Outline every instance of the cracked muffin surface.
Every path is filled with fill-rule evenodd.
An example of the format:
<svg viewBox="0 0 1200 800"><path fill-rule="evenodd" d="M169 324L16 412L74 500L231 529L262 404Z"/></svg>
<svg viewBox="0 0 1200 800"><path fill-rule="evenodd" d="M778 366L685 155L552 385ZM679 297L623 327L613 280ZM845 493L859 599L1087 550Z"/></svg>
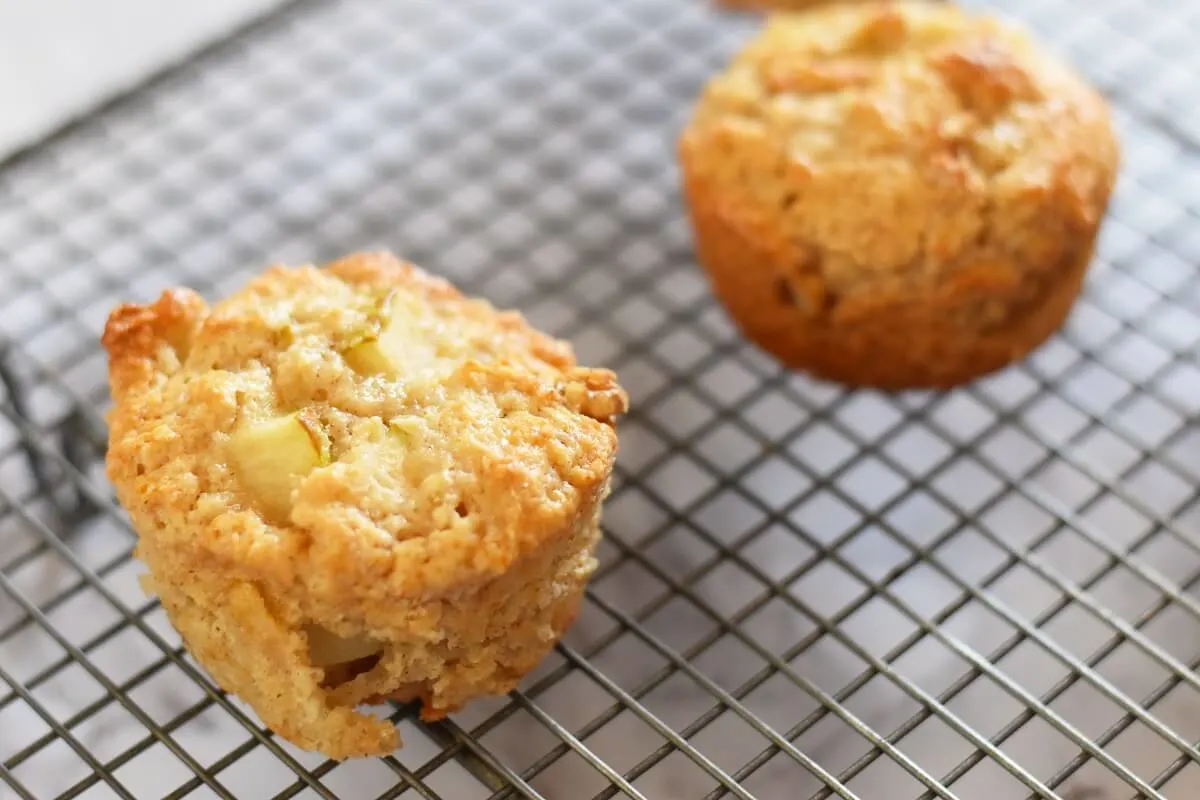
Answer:
<svg viewBox="0 0 1200 800"><path fill-rule="evenodd" d="M569 345L535 331L519 316L464 297L447 283L387 254L357 254L323 267L274 267L212 308L190 290L167 291L156 302L114 309L104 332L113 398L107 472L139 535L137 554L148 566L147 589L156 593L191 652L223 687L249 703L269 727L299 746L340 758L388 753L400 744L393 724L355 709L387 698L420 699L425 719L442 717L475 696L507 692L552 646L573 619L594 562L601 502L607 494L617 446L614 422L628 402L611 371L578 367Z"/></svg>
<svg viewBox="0 0 1200 800"><path fill-rule="evenodd" d="M1070 311L1083 280L1116 177L1119 149L1106 104L1071 68L1009 25L941 3L867 2L773 15L763 30L704 90L679 143L685 193L699 257L726 308L747 336L789 365L847 383L891 388L952 386L1020 359L1056 330Z"/></svg>

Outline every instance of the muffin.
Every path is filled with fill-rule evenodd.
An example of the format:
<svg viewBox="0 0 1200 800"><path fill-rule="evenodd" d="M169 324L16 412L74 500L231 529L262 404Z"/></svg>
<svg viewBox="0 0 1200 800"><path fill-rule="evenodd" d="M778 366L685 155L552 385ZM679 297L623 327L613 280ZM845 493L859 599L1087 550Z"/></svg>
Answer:
<svg viewBox="0 0 1200 800"><path fill-rule="evenodd" d="M617 443L613 419L625 411L628 399L610 371L577 366L570 347L531 328L522 317L461 296L451 285L387 254L359 254L323 267L274 267L212 308L186 288L166 292L153 304L120 306L109 317L104 334L113 400L106 470L139 535L136 555L147 564L146 589L156 594L189 650L222 687L246 701L272 730L298 746L338 759L388 753L400 745L394 725L355 709L385 699L420 700L424 720L441 718L476 696L507 692L543 657L573 620L592 571L602 500L607 496Z"/></svg>
<svg viewBox="0 0 1200 800"><path fill-rule="evenodd" d="M851 385L892 389L952 387L1021 359L1060 327L1079 293L1116 177L1120 152L1106 104L1069 66L1041 51L1017 29L943 4L867 2L775 15L761 32L703 92L679 143L684 190L699 259L720 299L745 335L788 366Z"/></svg>

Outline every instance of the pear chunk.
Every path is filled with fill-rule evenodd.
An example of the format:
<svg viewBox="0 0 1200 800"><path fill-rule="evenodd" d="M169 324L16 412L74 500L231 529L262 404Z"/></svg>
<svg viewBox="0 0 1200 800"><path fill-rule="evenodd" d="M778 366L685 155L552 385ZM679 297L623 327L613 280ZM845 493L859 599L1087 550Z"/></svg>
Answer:
<svg viewBox="0 0 1200 800"><path fill-rule="evenodd" d="M290 513L292 492L299 480L313 470L328 463L330 458L329 441L319 422L311 414L300 411L242 428L235 432L230 441L231 463L245 489L251 494L263 513L272 521L285 521Z"/></svg>
<svg viewBox="0 0 1200 800"><path fill-rule="evenodd" d="M310 625L304 630L307 636L310 661L315 667L325 667L352 662L381 652L382 646L365 635L360 634L352 637L341 637L320 626Z"/></svg>

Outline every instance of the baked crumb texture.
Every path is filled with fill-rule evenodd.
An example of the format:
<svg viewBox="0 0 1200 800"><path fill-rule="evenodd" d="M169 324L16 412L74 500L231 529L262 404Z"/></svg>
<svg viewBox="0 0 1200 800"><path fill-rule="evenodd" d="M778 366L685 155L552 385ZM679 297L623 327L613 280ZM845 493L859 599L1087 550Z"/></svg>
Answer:
<svg viewBox="0 0 1200 800"><path fill-rule="evenodd" d="M359 254L324 267L274 268L211 309L191 290L171 290L149 305L125 305L111 313L104 335L113 398L107 471L139 534L138 555L149 567L147 588L156 593L191 652L224 689L247 701L271 729L297 745L338 759L388 753L400 745L395 726L355 708L389 698L421 700L423 719L437 720L476 696L507 692L546 654L574 617L593 569L601 501L606 496L617 444L613 419L626 409L627 398L610 371L578 367L569 346L535 331L519 316L464 297L449 284L385 254ZM354 367L372 362L360 347L384 332L400 367L394 375Z"/></svg>
<svg viewBox="0 0 1200 800"><path fill-rule="evenodd" d="M1060 327L1080 290L1115 180L1120 152L1106 104L1068 65L1041 51L1018 30L942 3L868 2L774 15L761 33L707 86L679 143L684 185L700 260L729 312L748 337L792 367L845 383L891 389L953 386L1021 359Z"/></svg>

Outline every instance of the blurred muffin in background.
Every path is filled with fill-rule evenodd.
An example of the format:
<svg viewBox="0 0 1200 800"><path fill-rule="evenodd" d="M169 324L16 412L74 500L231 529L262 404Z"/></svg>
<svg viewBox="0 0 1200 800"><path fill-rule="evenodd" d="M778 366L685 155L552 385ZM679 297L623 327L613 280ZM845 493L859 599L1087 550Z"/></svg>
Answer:
<svg viewBox="0 0 1200 800"><path fill-rule="evenodd" d="M761 33L705 89L679 143L683 181L700 261L732 317L749 338L790 366L848 384L892 389L954 386L1021 359L1061 327L1080 290L1117 174L1120 151L1106 103L1075 71L1011 26L945 4L861 2L774 15Z"/></svg>

